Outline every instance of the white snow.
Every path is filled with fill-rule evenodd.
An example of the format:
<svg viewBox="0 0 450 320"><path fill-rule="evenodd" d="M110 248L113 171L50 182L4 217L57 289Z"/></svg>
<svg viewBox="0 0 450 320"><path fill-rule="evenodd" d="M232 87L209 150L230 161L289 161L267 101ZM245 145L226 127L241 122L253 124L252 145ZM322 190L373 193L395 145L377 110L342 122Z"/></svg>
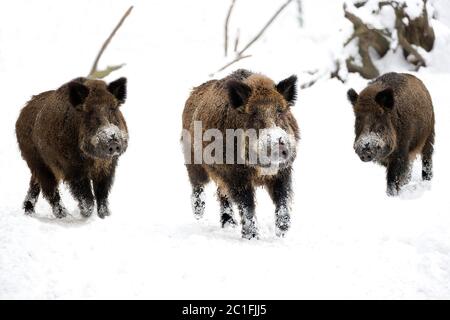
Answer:
<svg viewBox="0 0 450 320"><path fill-rule="evenodd" d="M113 124L109 124L99 128L97 132L91 139L91 144L95 146L97 146L100 142L105 143L106 143L112 139L116 139L118 141L126 143L128 140L128 136L127 132L120 129L120 128Z"/></svg>
<svg viewBox="0 0 450 320"><path fill-rule="evenodd" d="M280 144L283 143L286 147L286 152L295 153L295 136L288 134L283 128L276 126L260 130L258 139L253 147L250 148L250 151L256 153L258 161L253 163L254 164L259 163L266 167L261 170L261 175L273 175L277 173L280 165L290 160L289 158L284 158L280 151ZM250 155L250 161L252 158Z"/></svg>
<svg viewBox="0 0 450 320"><path fill-rule="evenodd" d="M377 145L382 149L385 147L386 143L380 135L380 134L373 132L367 132L365 133L360 135L358 139L359 140L355 140L354 147L355 151L358 148L362 148L367 145L377 146Z"/></svg>
<svg viewBox="0 0 450 320"><path fill-rule="evenodd" d="M208 80L208 76L227 62L223 55L223 22L230 1L118 1L109 0L68 2L19 0L0 4L0 86L2 90L0 128L0 298L222 298L226 299L341 298L450 298L450 165L449 123L450 38L448 1L441 1L433 23L437 37L435 50L428 55L429 67L416 74L428 87L433 98L437 120L433 180L429 186L420 183L420 164L415 165L409 193L395 199L385 195L385 173L382 167L360 161L353 149L353 110L346 98L348 88L362 89L368 81L350 73L346 85L334 80L322 80L308 90L300 90L294 112L300 126L302 138L294 166L294 200L290 230L283 239L275 237L275 209L264 189L257 192L257 218L260 240L242 240L240 227L221 230L215 186L206 187L206 210L204 220L194 220L190 204L190 189L180 143L182 109L192 87ZM126 118L130 134L129 148L120 161L110 199L111 216L101 220L94 213L90 219L82 218L75 202L63 187L63 201L70 215L62 220L55 219L47 202L40 197L34 216L26 217L21 208L29 183L29 170L20 156L13 128L20 109L33 94L54 88L73 78L86 75L101 44L130 3L136 6L111 43L101 61L100 65L127 63L125 67L108 77L108 82L125 75L128 79L128 100L121 108ZM299 29L296 4L292 3L248 52L252 57L241 61L216 77L241 67L262 72L277 81L298 73L300 82L308 80L305 72L331 66L342 51L339 47L352 28L342 15L342 1L304 0L304 29ZM240 29L241 46L249 40L284 1L238 0L229 30ZM398 50L376 63L383 72L412 70Z"/></svg>

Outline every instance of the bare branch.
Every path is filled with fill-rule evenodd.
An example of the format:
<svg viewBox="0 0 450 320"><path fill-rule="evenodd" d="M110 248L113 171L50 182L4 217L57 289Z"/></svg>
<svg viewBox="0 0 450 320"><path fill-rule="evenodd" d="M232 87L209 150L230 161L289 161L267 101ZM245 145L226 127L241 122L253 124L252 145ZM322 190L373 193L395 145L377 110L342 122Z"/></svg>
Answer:
<svg viewBox="0 0 450 320"><path fill-rule="evenodd" d="M119 22L113 30L112 32L103 44L94 62L88 77L91 78L96 74L100 74L101 73L105 78L111 72L120 68L123 65L113 67L109 67L105 70L102 72L97 71L99 61L102 55L114 36L125 20L131 12L133 8L133 6L131 6L124 14Z"/></svg>
<svg viewBox="0 0 450 320"><path fill-rule="evenodd" d="M103 70L97 70L89 76L89 78L94 79L102 79L106 77L111 73L114 71L119 69L123 67L126 64L119 64L121 65L107 66L107 68Z"/></svg>
<svg viewBox="0 0 450 320"><path fill-rule="evenodd" d="M226 64L214 73L210 74L210 77L215 76L213 75L224 70L235 63L241 60L251 57L251 55L245 55L243 56L238 56L233 60Z"/></svg>
<svg viewBox="0 0 450 320"><path fill-rule="evenodd" d="M243 55L246 50L252 45L263 35L266 30L273 22L278 16L292 1L293 0L288 0L281 6L269 20L258 33L243 49L238 52L238 55Z"/></svg>
<svg viewBox="0 0 450 320"><path fill-rule="evenodd" d="M341 78L339 74L340 68L340 64L336 60L335 65L335 69L330 71L330 70L323 72L318 73L320 72L317 70L312 72L310 71L306 72L311 75L316 75L316 77L315 77L309 81L301 84L300 87L302 89L306 89L311 87L321 80L327 78L333 79L334 78L338 79L340 82L345 83L344 79Z"/></svg>
<svg viewBox="0 0 450 320"><path fill-rule="evenodd" d="M301 83L300 85L300 89L306 89L312 87L314 84L322 79L323 79L330 73L327 71L325 72L323 72L317 73L315 77L310 80L306 82Z"/></svg>
<svg viewBox="0 0 450 320"><path fill-rule="evenodd" d="M267 29L279 15L293 0L287 0L274 14L263 27L256 35L256 36L247 43L241 51L237 51L237 47L239 40L239 33L236 38L235 43L235 50L236 54L235 58L224 66L214 73L210 74L211 77L216 73L222 71L237 62L243 59L250 57L250 55L244 55L245 51L259 39L264 33ZM227 16L225 24L227 26L229 18L229 14ZM231 4L234 5L234 0ZM230 15L231 10L229 10ZM227 52L227 47L226 50Z"/></svg>
<svg viewBox="0 0 450 320"><path fill-rule="evenodd" d="M422 66L426 67L426 63L425 60L419 52L411 45L403 34L398 29L398 38L400 46L409 54L413 56L415 58L418 67Z"/></svg>
<svg viewBox="0 0 450 320"><path fill-rule="evenodd" d="M237 29L236 36L234 44L234 52L236 53L238 51L238 47L240 38L240 29Z"/></svg>
<svg viewBox="0 0 450 320"><path fill-rule="evenodd" d="M419 68L422 66L426 66L425 60L422 56L411 44L408 40L406 36L406 28L403 22L403 18L407 17L409 18L406 14L404 10L406 5L400 6L402 7L392 5L394 9L396 17L396 21L395 25L396 27L399 44L407 54L412 55L416 59L416 63Z"/></svg>
<svg viewBox="0 0 450 320"><path fill-rule="evenodd" d="M320 78L316 78L300 85L300 89L306 89L312 87L316 82L320 80Z"/></svg>
<svg viewBox="0 0 450 320"><path fill-rule="evenodd" d="M310 75L314 75L318 73L319 71L319 69L316 69L312 70L308 70L304 72L308 74Z"/></svg>
<svg viewBox="0 0 450 320"><path fill-rule="evenodd" d="M235 4L236 0L231 0L231 2L227 15L225 22L225 31L224 48L225 58L228 54L228 34L229 22L231 15L233 9Z"/></svg>
<svg viewBox="0 0 450 320"><path fill-rule="evenodd" d="M362 65L360 66L354 64L354 58L350 57L346 59L347 71L360 73L365 79L371 79L378 76L379 72L372 60L370 53L370 48L373 48L381 58L389 51L389 43L382 31L371 27L367 25L356 15L348 11L344 4L344 16L353 24L354 32L350 38L344 43L344 47L348 45L353 39L358 38L358 52L362 61Z"/></svg>

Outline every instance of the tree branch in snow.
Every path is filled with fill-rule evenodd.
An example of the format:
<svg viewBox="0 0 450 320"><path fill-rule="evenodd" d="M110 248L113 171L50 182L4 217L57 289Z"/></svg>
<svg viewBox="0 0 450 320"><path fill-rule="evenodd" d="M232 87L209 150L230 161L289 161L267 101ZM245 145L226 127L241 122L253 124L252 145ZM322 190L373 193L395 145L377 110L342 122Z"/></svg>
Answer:
<svg viewBox="0 0 450 320"><path fill-rule="evenodd" d="M209 75L211 77L213 77L215 73L216 73L220 72L224 70L233 64L241 60L251 57L251 55L245 55L243 56L238 56L233 60L228 63L222 67L214 73Z"/></svg>
<svg viewBox="0 0 450 320"><path fill-rule="evenodd" d="M222 71L237 62L243 59L250 57L250 55L244 55L244 54L264 33L267 29L274 21L279 15L293 0L287 0L284 4L280 6L280 7L261 29L241 50L237 51L236 56L233 60L229 62L215 72L211 74L209 75L213 77L215 73Z"/></svg>
<svg viewBox="0 0 450 320"><path fill-rule="evenodd" d="M278 16L292 1L293 0L288 0L282 5L268 21L253 39L249 42L247 44L243 49L238 52L238 55L243 55L245 51L259 39Z"/></svg>
<svg viewBox="0 0 450 320"><path fill-rule="evenodd" d="M427 0L423 0L422 12L416 17L410 17L404 1L394 0L378 0L378 11L371 11L365 13L375 15L380 14L381 9L386 6L392 7L394 11L393 20L393 26L385 29L373 27L355 14L355 9L365 10L364 6L369 2L365 0L353 2L354 10L349 10L346 5L343 6L345 18L353 24L353 33L344 43L343 48L355 41L358 51L355 55L351 54L336 62L336 67L334 70L328 66L322 71L311 74L310 80L300 85L301 88L309 88L322 79L336 78L343 83L346 80L340 76L341 70L346 68L349 73L358 73L363 77L367 79L372 79L377 77L380 73L373 61L375 58L372 53L372 49L377 53L380 58L384 57L393 46L391 42L398 40L397 46L403 50L404 58L418 68L426 66L426 62L421 53L422 48L428 52L432 50L435 40L435 33L430 23L427 8ZM379 18L382 16L376 16L373 18Z"/></svg>
<svg viewBox="0 0 450 320"><path fill-rule="evenodd" d="M229 43L228 36L229 22L236 0L231 0L230 7L229 7L225 22L225 34L224 45L224 49L225 57L227 57L228 53L228 41Z"/></svg>
<svg viewBox="0 0 450 320"><path fill-rule="evenodd" d="M335 78L339 80L340 82L344 83L345 81L341 77L339 74L340 68L340 66L338 62L335 63L335 68L334 70L330 72L330 71L321 72L320 75L317 70L313 71L309 71L307 72L308 74L313 75L318 74L316 77L311 80L300 85L301 90L302 89L306 89L313 86L315 83L322 79L326 78L331 79Z"/></svg>
<svg viewBox="0 0 450 320"><path fill-rule="evenodd" d="M411 57L415 60L409 62L414 63L419 68L426 65L426 62L422 55L414 47L414 45L421 47L428 52L431 51L434 45L435 37L434 31L429 23L427 7L427 0L423 0L423 5L422 14L418 17L412 20L405 11L406 4L401 5L396 1L383 1L379 3L379 7L387 6L391 6L394 10L396 18L395 26L399 43L403 50L405 58Z"/></svg>
<svg viewBox="0 0 450 320"><path fill-rule="evenodd" d="M88 78L96 79L100 79L106 77L112 72L116 70L121 68L124 64L112 66L108 66L105 70L98 70L98 64L101 57L107 47L118 30L122 25L125 20L131 12L134 6L131 6L124 14L119 22L113 30L109 36L103 44L100 50L97 55L89 74Z"/></svg>
<svg viewBox="0 0 450 320"><path fill-rule="evenodd" d="M354 33L344 45L345 46L353 40L353 39L358 38L358 51L362 61L362 65L361 66L354 64L354 58L350 57L346 59L347 71L360 73L365 79L371 79L379 76L379 72L373 62L369 52L371 47L375 49L380 57L383 57L388 51L390 46L388 40L386 39L381 31L370 27L363 22L359 17L348 11L344 4L344 16L354 25Z"/></svg>
<svg viewBox="0 0 450 320"><path fill-rule="evenodd" d="M354 3L354 6L357 8L359 8L365 5L368 1L369 0L361 0L363 1L358 1Z"/></svg>
<svg viewBox="0 0 450 320"><path fill-rule="evenodd" d="M234 49L233 49L235 53L238 51L238 47L240 38L240 29L237 29L234 45Z"/></svg>

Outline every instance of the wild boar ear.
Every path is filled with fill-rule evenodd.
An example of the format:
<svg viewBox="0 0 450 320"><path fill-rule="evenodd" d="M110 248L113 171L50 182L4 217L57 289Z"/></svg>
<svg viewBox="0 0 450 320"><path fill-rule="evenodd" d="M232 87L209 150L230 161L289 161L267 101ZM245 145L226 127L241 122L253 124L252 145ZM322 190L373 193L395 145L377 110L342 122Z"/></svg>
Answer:
<svg viewBox="0 0 450 320"><path fill-rule="evenodd" d="M297 80L297 75L293 75L288 78L281 81L276 85L276 88L279 93L283 95L287 102L292 105L295 101L297 97L297 90L296 86Z"/></svg>
<svg viewBox="0 0 450 320"><path fill-rule="evenodd" d="M108 85L108 91L114 95L120 103L124 103L126 99L127 91L127 80L124 76L112 82Z"/></svg>
<svg viewBox="0 0 450 320"><path fill-rule="evenodd" d="M350 89L349 89L347 93L347 97L350 102L354 107L359 96L357 92L352 88Z"/></svg>
<svg viewBox="0 0 450 320"><path fill-rule="evenodd" d="M230 104L233 108L237 108L241 107L247 103L249 97L250 97L252 90L249 86L241 81L234 80L230 80L226 83L226 87L228 92L228 97Z"/></svg>
<svg viewBox="0 0 450 320"><path fill-rule="evenodd" d="M75 81L71 81L68 85L69 96L69 100L71 104L75 107L82 105L85 101L86 98L89 94L89 88L82 84L82 83Z"/></svg>
<svg viewBox="0 0 450 320"><path fill-rule="evenodd" d="M394 93L392 88L387 88L377 93L375 97L375 101L384 108L391 111L394 106Z"/></svg>

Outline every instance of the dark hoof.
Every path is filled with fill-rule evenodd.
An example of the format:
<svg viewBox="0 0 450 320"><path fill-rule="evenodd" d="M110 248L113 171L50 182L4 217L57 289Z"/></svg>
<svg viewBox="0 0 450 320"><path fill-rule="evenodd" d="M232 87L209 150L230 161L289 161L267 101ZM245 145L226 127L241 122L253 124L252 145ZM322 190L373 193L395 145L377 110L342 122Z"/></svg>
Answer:
<svg viewBox="0 0 450 320"><path fill-rule="evenodd" d="M198 188L200 189L194 191L191 197L191 203L193 212L196 219L199 219L203 217L205 210L205 195L203 189L204 188Z"/></svg>
<svg viewBox="0 0 450 320"><path fill-rule="evenodd" d="M399 190L396 188L388 188L386 192L389 197L397 197L399 194Z"/></svg>
<svg viewBox="0 0 450 320"><path fill-rule="evenodd" d="M431 181L432 179L432 174L428 173L427 173L423 171L422 174L422 180L425 181Z"/></svg>
<svg viewBox="0 0 450 320"><path fill-rule="evenodd" d="M249 240L250 240L254 239L259 240L259 236L257 232L244 232L243 230L242 234L242 238Z"/></svg>
<svg viewBox="0 0 450 320"><path fill-rule="evenodd" d="M276 228L276 236L279 237L284 238L286 235L289 229L289 226L281 226Z"/></svg>
<svg viewBox="0 0 450 320"><path fill-rule="evenodd" d="M102 219L104 219L106 217L111 215L110 211L109 211L108 207L104 206L100 206L98 209L98 217Z"/></svg>
<svg viewBox="0 0 450 320"><path fill-rule="evenodd" d="M87 218L91 216L93 212L94 208L94 203L89 203L82 201L79 205L80 214L84 217Z"/></svg>
<svg viewBox="0 0 450 320"><path fill-rule="evenodd" d="M85 218L89 218L92 214L92 211L88 211L80 210L80 212L81 216Z"/></svg>
<svg viewBox="0 0 450 320"><path fill-rule="evenodd" d="M64 207L60 206L57 206L52 209L53 213L56 218L61 219L67 216L68 212L67 211Z"/></svg>
<svg viewBox="0 0 450 320"><path fill-rule="evenodd" d="M288 215L280 215L276 217L276 235L279 237L285 237L288 230L289 230L291 222L290 221L290 216Z"/></svg>
<svg viewBox="0 0 450 320"><path fill-rule="evenodd" d="M32 201L26 201L24 204L23 208L24 208L25 215L31 215L35 213L34 206L31 202Z"/></svg>
<svg viewBox="0 0 450 320"><path fill-rule="evenodd" d="M221 217L221 224L222 228L228 227L232 227L233 228L237 226L237 222L236 221L231 215L227 214L223 214Z"/></svg>
<svg viewBox="0 0 450 320"><path fill-rule="evenodd" d="M242 238L250 240L253 239L259 239L258 232L256 225L257 224L252 224L252 225L245 227L242 228Z"/></svg>
<svg viewBox="0 0 450 320"><path fill-rule="evenodd" d="M197 200L199 201L194 201L192 206L193 208L193 210L194 216L197 220L202 218L204 216L205 208L205 202L203 201Z"/></svg>
<svg viewBox="0 0 450 320"><path fill-rule="evenodd" d="M254 217L250 218L246 218L244 214L242 221L242 229L241 234L242 232L242 238L250 240L253 239L259 239L258 234L258 229L256 224L256 220Z"/></svg>

